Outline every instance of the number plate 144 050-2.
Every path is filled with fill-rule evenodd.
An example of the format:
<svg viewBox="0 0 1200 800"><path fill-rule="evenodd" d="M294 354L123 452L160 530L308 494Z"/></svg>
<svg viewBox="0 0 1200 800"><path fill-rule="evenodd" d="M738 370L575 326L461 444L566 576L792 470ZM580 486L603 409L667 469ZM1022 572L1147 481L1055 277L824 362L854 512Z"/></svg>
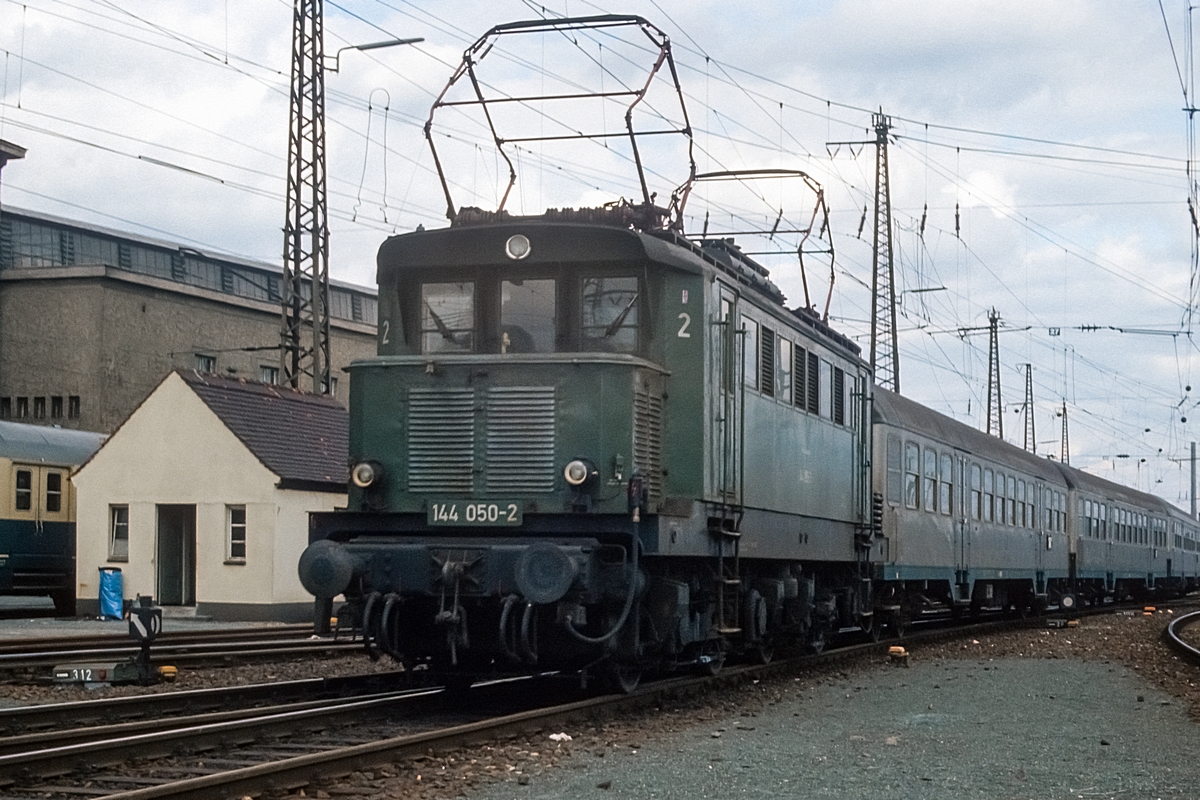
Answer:
<svg viewBox="0 0 1200 800"><path fill-rule="evenodd" d="M429 504L427 512L427 523L431 525L505 526L521 525L523 520L522 508L515 502L454 502L434 502Z"/></svg>

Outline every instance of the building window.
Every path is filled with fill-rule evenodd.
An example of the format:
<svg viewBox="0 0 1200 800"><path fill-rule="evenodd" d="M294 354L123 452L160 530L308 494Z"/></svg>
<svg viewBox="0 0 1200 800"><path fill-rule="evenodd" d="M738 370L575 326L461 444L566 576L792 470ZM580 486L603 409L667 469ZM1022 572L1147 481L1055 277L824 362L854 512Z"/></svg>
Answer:
<svg viewBox="0 0 1200 800"><path fill-rule="evenodd" d="M68 396L68 419L78 419L80 416L80 396Z"/></svg>
<svg viewBox="0 0 1200 800"><path fill-rule="evenodd" d="M10 397L0 398L0 419L5 419L3 420L11 419L12 415L12 402Z"/></svg>
<svg viewBox="0 0 1200 800"><path fill-rule="evenodd" d="M111 505L110 510L110 526L109 561L128 561L128 505Z"/></svg>
<svg viewBox="0 0 1200 800"><path fill-rule="evenodd" d="M271 384L278 384L279 371L279 367L262 365L260 366L259 379L261 382Z"/></svg>
<svg viewBox="0 0 1200 800"><path fill-rule="evenodd" d="M16 474L15 503L15 509L20 510L27 511L32 509L32 471L28 469L17 469Z"/></svg>
<svg viewBox="0 0 1200 800"><path fill-rule="evenodd" d="M60 512L62 509L62 473L56 472L47 472L45 476L46 480L45 497L45 510L48 512Z"/></svg>
<svg viewBox="0 0 1200 800"><path fill-rule="evenodd" d="M29 415L29 397L17 397L17 402L16 419L28 419Z"/></svg>
<svg viewBox="0 0 1200 800"><path fill-rule="evenodd" d="M33 415L35 419L46 419L47 410L46 397L42 396L34 397L33 410Z"/></svg>
<svg viewBox="0 0 1200 800"><path fill-rule="evenodd" d="M227 562L245 563L246 555L246 507L241 505L236 506L230 505L227 509Z"/></svg>
<svg viewBox="0 0 1200 800"><path fill-rule="evenodd" d="M61 419L64 414L64 404L62 396L52 396L50 399L50 415L52 419Z"/></svg>
<svg viewBox="0 0 1200 800"><path fill-rule="evenodd" d="M195 359L195 369L200 372L213 373L216 371L216 358L208 355L196 354Z"/></svg>

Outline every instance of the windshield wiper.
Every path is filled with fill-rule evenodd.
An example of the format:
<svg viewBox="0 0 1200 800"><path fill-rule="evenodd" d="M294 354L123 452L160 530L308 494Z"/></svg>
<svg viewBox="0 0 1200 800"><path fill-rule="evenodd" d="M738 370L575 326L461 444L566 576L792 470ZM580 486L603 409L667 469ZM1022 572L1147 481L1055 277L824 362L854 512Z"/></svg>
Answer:
<svg viewBox="0 0 1200 800"><path fill-rule="evenodd" d="M641 293L635 293L627 305L606 329L603 338L608 338L617 333L633 308Z"/></svg>

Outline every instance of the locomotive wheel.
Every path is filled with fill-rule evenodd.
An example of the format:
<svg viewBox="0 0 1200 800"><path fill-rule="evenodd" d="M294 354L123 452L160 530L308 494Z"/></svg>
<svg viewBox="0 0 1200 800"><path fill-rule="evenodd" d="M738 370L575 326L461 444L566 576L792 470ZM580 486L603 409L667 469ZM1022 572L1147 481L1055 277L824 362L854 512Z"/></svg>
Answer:
<svg viewBox="0 0 1200 800"><path fill-rule="evenodd" d="M642 675L642 669L634 665L612 661L608 661L603 668L602 679L607 688L614 693L628 694L634 691L640 683Z"/></svg>
<svg viewBox="0 0 1200 800"><path fill-rule="evenodd" d="M911 622L911 616L902 609L890 613L888 624L891 635L897 639L901 639L905 637Z"/></svg>
<svg viewBox="0 0 1200 800"><path fill-rule="evenodd" d="M876 614L867 614L859 617L859 623L860 627L871 643L875 643L879 642L881 638L881 634L882 622Z"/></svg>

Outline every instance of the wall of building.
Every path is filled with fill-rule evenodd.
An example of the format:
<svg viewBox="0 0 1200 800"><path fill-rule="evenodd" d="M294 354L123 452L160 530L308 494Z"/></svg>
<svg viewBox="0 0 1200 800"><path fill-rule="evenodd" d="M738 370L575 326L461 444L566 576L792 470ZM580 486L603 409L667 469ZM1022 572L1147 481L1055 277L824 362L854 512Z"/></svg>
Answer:
<svg viewBox="0 0 1200 800"><path fill-rule="evenodd" d="M302 622L311 619L312 599L299 583L296 566L307 541L307 513L346 505L346 494L277 490L278 478L263 465L177 375L170 375L75 476L77 504L77 562L79 611L85 614L98 612L98 578L100 567L120 567L127 600L140 594L158 597L156 547L159 505L194 505L196 525L196 613L223 619L273 619ZM241 505L246 507L246 556L243 564L227 560L227 506ZM128 560L109 560L111 506L128 505Z"/></svg>
<svg viewBox="0 0 1200 800"><path fill-rule="evenodd" d="M280 315L278 304L244 298L105 266L75 266L0 270L0 404L7 402L12 419L111 433L170 369L198 367L202 358L212 359L216 372L263 379L263 368L277 368ZM349 379L340 371L355 359L375 354L375 326L336 319L331 324L332 368L338 382L334 393L345 402ZM45 398L46 417L33 418L38 397ZM19 398L26 398L29 417L18 417ZM53 418L54 397L61 398L62 417ZM78 398L78 416L71 415L71 397Z"/></svg>

